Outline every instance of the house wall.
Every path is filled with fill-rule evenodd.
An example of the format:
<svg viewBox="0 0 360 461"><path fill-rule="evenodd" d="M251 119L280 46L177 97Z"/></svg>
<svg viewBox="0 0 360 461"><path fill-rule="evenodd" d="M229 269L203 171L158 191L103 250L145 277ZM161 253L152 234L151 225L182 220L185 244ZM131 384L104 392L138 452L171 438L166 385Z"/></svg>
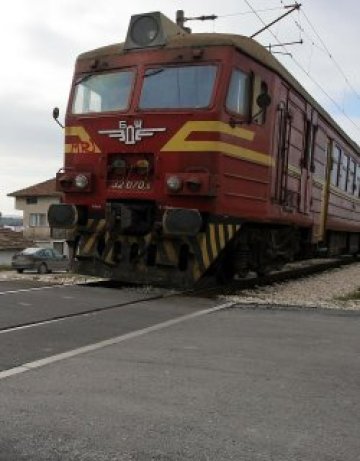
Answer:
<svg viewBox="0 0 360 461"><path fill-rule="evenodd" d="M23 223L24 229L23 233L24 237L39 243L42 246L52 246L51 241L50 228L47 219L47 213L50 205L53 204L60 203L60 199L57 197L37 197L37 203L31 204L27 203L27 197L16 197L16 201L15 205L16 209L23 211ZM34 218L30 215L45 215L44 222L39 225L34 224Z"/></svg>

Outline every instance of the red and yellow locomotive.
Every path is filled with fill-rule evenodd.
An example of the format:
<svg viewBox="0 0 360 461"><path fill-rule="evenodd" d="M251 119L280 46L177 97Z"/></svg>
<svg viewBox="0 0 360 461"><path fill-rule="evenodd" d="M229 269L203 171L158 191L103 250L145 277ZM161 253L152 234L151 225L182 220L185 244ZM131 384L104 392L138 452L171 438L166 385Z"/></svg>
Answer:
<svg viewBox="0 0 360 461"><path fill-rule="evenodd" d="M65 165L57 175L58 190L64 192L64 203L50 207L49 220L51 227L65 228L75 270L81 273L109 277L116 280L187 287L210 273L221 279L231 278L235 274L242 276L249 271L264 273L289 261L319 251L330 254L359 251L360 213L360 149L273 56L254 40L243 36L223 34L191 34L157 12L132 16L125 42L91 51L78 56L66 117L65 138Z"/></svg>

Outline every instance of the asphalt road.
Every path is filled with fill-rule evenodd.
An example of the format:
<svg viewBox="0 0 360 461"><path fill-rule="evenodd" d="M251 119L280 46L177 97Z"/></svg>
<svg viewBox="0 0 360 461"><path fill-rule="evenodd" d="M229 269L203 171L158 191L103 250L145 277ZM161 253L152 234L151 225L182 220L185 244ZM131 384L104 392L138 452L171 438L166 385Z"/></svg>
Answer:
<svg viewBox="0 0 360 461"><path fill-rule="evenodd" d="M195 317L190 315L215 306L214 300L178 297L155 299L50 323L0 333L0 365L3 371L26 363L115 337L125 340L72 355L0 380L0 461L80 460L161 461L203 460L346 461L360 460L360 318L358 314L303 310L291 311L254 310L231 308ZM126 293L92 287L54 288L0 296L1 325L11 326L32 318L47 319L63 307L65 312L82 312L90 307L104 307L137 297L131 290ZM163 323L177 318L178 324Z"/></svg>
<svg viewBox="0 0 360 461"><path fill-rule="evenodd" d="M131 289L115 289L92 286L27 286L23 288L18 285L17 290L4 289L0 291L0 371L5 370L83 346L141 329L193 312L195 308L190 304L182 302L180 297L172 296L171 301L162 298L162 292ZM217 302L208 300L197 300L195 310L210 307Z"/></svg>
<svg viewBox="0 0 360 461"><path fill-rule="evenodd" d="M112 306L123 305L140 300L160 296L160 293L156 293L147 294L142 291L133 289L105 289L101 287L85 286L81 285L67 286L57 285L59 286L34 286L12 290L4 289L0 291L0 330L31 322L38 322L48 320L53 318L85 312L97 309L103 309Z"/></svg>

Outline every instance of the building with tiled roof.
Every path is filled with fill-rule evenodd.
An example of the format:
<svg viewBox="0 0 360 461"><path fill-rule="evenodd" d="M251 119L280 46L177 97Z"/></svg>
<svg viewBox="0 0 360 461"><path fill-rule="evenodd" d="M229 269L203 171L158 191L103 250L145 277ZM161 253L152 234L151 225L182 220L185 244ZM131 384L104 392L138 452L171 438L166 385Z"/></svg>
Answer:
<svg viewBox="0 0 360 461"><path fill-rule="evenodd" d="M23 197L61 197L63 193L56 191L56 178L53 178L42 182L14 192L8 194L9 197L16 197L14 198Z"/></svg>
<svg viewBox="0 0 360 461"><path fill-rule="evenodd" d="M62 194L56 190L56 178L47 180L16 191L8 194L9 197L15 197L15 209L23 211L23 224L24 228L23 233L24 237L34 241L38 247L53 247L62 253L64 252L64 240L60 234L55 237L51 235L51 230L48 223L47 214L50 205L62 202Z"/></svg>

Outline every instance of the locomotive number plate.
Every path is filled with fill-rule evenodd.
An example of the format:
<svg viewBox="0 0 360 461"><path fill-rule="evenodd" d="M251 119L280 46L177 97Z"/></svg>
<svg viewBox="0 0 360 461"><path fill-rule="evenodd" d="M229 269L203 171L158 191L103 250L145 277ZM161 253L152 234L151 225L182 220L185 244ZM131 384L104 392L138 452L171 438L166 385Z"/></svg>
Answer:
<svg viewBox="0 0 360 461"><path fill-rule="evenodd" d="M112 189L127 190L142 190L147 191L151 189L151 185L148 181L140 180L120 180L112 183L110 186Z"/></svg>

